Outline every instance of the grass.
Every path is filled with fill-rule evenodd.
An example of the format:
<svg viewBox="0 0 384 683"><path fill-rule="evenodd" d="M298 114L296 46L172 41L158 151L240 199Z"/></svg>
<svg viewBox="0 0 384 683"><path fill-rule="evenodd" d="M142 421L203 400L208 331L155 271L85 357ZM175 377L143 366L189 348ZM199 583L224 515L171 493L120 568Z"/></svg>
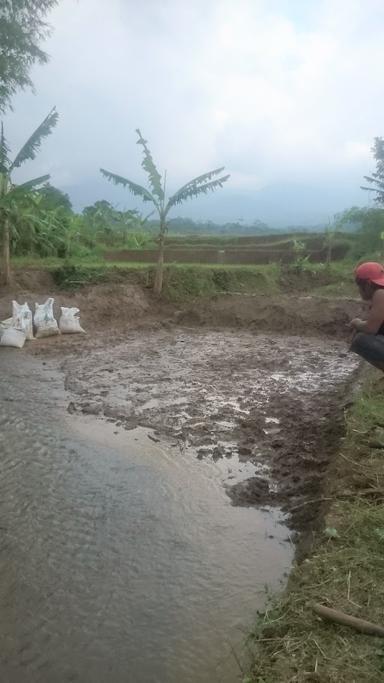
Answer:
<svg viewBox="0 0 384 683"><path fill-rule="evenodd" d="M292 571L286 592L273 602L259 619L251 638L254 661L251 674L246 680L250 683L261 683L319 681L323 683L372 683L384 680L384 640L363 635L349 628L323 621L316 616L311 608L311 603L318 602L379 624L383 624L384 602L384 381L370 380L346 419L346 435L339 454L329 474L324 497L332 501L324 525L325 531L315 536L310 556Z"/></svg>
<svg viewBox="0 0 384 683"><path fill-rule="evenodd" d="M218 294L239 292L248 293L265 292L276 293L279 288L278 281L279 269L276 264L261 266L218 266L196 265L174 265L166 267L164 282L164 296L172 301L180 301L193 298L212 296Z"/></svg>
<svg viewBox="0 0 384 683"><path fill-rule="evenodd" d="M170 300L176 301L218 294L225 292L244 292L248 293L267 291L274 292L278 291L279 268L277 264L254 266L236 266L201 264L167 264L164 269L164 297ZM125 278L150 287L153 281L154 265L136 262L118 262L83 260L72 259L68 261L57 259L30 259L19 258L13 260L13 269L43 269L51 271L55 280L59 287L73 289L86 284L96 284L100 282L121 282Z"/></svg>
<svg viewBox="0 0 384 683"><path fill-rule="evenodd" d="M318 287L316 287L312 290L312 294L317 295L332 297L337 297L356 298L358 294L355 283L351 277L347 279L332 283Z"/></svg>
<svg viewBox="0 0 384 683"><path fill-rule="evenodd" d="M173 301L178 301L225 293L265 293L274 294L299 291L328 296L357 296L352 280L353 264L343 260L330 265L303 263L298 268L294 266L282 266L277 263L261 265L179 264L167 264L164 269L164 297ZM12 260L14 270L35 269L49 270L61 288L75 288L82 285L127 280L150 286L153 281L154 265L140 262L111 262L95 258L65 260L56 258L44 258L19 257Z"/></svg>
<svg viewBox="0 0 384 683"><path fill-rule="evenodd" d="M105 269L116 268L130 270L148 268L148 263L132 262L120 262L106 261L100 257L74 258L66 260L56 257L47 257L43 258L35 257L14 257L12 260L12 265L16 270L24 268L29 269L35 269L50 270L68 265L90 269L97 267Z"/></svg>

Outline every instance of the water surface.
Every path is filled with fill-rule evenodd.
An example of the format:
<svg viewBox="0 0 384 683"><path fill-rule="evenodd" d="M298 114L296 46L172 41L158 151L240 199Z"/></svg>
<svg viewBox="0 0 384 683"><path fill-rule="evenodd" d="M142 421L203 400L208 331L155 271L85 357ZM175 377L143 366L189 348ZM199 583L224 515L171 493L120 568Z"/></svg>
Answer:
<svg viewBox="0 0 384 683"><path fill-rule="evenodd" d="M258 608L265 603L265 585L276 589L291 561L292 549L278 512L232 507L223 487L220 465L197 460L166 444L152 442L144 428L126 431L93 417L70 416L65 412L69 400L63 389L63 379L54 362L46 364L19 351L3 350L0 355L0 526L0 680L4 683L60 683L66 681L85 683L232 683L240 676L232 649L240 653L243 638Z"/></svg>

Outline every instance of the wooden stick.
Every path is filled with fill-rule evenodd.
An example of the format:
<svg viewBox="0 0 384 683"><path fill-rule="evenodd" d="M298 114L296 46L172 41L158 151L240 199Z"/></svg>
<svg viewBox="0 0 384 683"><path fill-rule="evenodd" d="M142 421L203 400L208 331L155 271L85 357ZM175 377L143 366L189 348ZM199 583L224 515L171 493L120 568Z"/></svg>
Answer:
<svg viewBox="0 0 384 683"><path fill-rule="evenodd" d="M312 606L315 613L324 619L354 628L362 633L375 636L384 637L384 627L362 619L348 615L338 610L329 608L315 602Z"/></svg>

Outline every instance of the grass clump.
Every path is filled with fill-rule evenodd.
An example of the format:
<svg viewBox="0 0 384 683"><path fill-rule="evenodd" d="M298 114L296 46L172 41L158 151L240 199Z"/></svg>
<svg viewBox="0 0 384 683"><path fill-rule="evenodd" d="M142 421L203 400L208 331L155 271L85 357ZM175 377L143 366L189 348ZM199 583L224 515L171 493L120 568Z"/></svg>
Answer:
<svg viewBox="0 0 384 683"><path fill-rule="evenodd" d="M271 293L278 291L278 267L272 264L263 266L219 266L197 265L177 265L167 266L165 270L164 296L171 301L177 301L202 297L207 297L225 293L252 293L269 291Z"/></svg>
<svg viewBox="0 0 384 683"><path fill-rule="evenodd" d="M332 501L325 519L324 530L315 536L310 555L292 571L285 594L274 601L259 618L250 640L253 652L253 665L249 683L261 683L318 681L324 683L372 683L384 680L384 640L358 633L350 628L323 621L314 614L310 604L317 602L357 617L383 625L384 616L384 387L370 382L346 418L346 435L339 454L328 475L324 499Z"/></svg>

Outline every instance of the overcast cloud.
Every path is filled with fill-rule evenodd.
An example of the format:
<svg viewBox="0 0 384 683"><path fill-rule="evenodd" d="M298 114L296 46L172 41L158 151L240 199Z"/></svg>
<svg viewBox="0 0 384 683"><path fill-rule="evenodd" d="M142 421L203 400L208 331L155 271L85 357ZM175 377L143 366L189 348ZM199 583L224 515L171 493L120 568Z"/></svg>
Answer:
<svg viewBox="0 0 384 683"><path fill-rule="evenodd" d="M143 182L139 149L136 145L135 128L140 127L162 169L166 166L171 190L197 174L223 164L231 174L230 183L216 195L184 206L178 213L203 218L262 218L276 223L326 220L328 215L353 203L366 203L369 198L359 190L363 175L374 169L370 149L374 136L384 135L384 100L383 77L384 49L384 1L373 0L141 0L63 0L49 18L54 30L45 47L51 56L50 63L33 71L36 94L23 93L14 99L14 112L6 117L7 138L15 149L55 104L60 112L60 123L35 162L22 171L19 179L50 171L53 184L69 192L78 207L104 197L132 207L137 205L136 200L99 177L100 166Z"/></svg>

